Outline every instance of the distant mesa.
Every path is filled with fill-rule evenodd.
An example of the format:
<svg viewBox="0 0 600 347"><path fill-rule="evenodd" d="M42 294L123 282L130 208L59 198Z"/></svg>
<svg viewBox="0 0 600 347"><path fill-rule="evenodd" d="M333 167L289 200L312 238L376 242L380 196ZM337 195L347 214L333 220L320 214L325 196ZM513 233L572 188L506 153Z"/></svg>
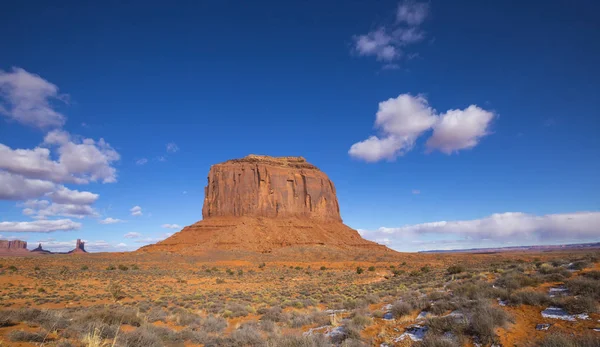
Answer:
<svg viewBox="0 0 600 347"><path fill-rule="evenodd" d="M27 242L19 240L0 240L0 254L5 255L11 255L26 254L28 253L27 246Z"/></svg>
<svg viewBox="0 0 600 347"><path fill-rule="evenodd" d="M398 254L386 247L364 239L354 230L342 223L335 187L327 175L302 157L275 157L260 155L250 155L241 159L235 159L211 166L209 171L202 212L203 219L160 242L140 248L137 252L168 252L194 255L216 250L221 251L288 254L292 251L300 251L306 256L327 256L335 253L341 257L355 256L358 249L373 254Z"/></svg>

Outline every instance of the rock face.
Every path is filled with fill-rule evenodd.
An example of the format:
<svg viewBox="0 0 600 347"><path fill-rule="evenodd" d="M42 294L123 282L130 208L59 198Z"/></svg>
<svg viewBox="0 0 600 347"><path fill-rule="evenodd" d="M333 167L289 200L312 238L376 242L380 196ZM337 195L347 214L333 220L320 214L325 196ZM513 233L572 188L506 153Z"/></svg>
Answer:
<svg viewBox="0 0 600 347"><path fill-rule="evenodd" d="M365 251L369 254L397 254L384 246L363 239L357 232L342 223L334 185L325 173L301 157L275 157L250 155L242 159L234 159L210 167L202 212L203 219L166 239L156 244L143 247L137 252L168 252L194 255L216 250L242 252L289 254L294 250L301 252L305 258L311 254L321 259L334 253L346 258L356 255L357 251Z"/></svg>
<svg viewBox="0 0 600 347"><path fill-rule="evenodd" d="M84 242L77 238L76 245L75 249L67 253L87 253L87 252L84 247Z"/></svg>
<svg viewBox="0 0 600 347"><path fill-rule="evenodd" d="M40 243L37 245L39 246L29 252L38 253L49 254L53 253L47 250L44 250L41 243Z"/></svg>
<svg viewBox="0 0 600 347"><path fill-rule="evenodd" d="M265 156L250 155L242 159L231 160L211 167L208 177L208 184L205 189L205 197L203 209L203 218L217 217L257 217L280 218L295 217L312 219L324 221L341 221L337 199L334 185L324 173L301 157L281 157L277 158Z"/></svg>
<svg viewBox="0 0 600 347"><path fill-rule="evenodd" d="M0 240L0 250L9 251L27 250L27 241L15 240L10 241L6 240Z"/></svg>

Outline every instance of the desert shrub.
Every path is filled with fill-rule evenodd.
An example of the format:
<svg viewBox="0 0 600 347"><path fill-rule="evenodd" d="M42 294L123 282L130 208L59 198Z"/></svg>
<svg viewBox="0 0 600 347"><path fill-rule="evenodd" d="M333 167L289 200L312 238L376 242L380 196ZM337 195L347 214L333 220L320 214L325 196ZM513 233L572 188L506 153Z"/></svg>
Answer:
<svg viewBox="0 0 600 347"><path fill-rule="evenodd" d="M433 317L427 319L426 324L429 328L429 332L433 335L442 335L449 332L453 333L455 335L462 335L467 328L467 324L466 320L450 316L444 317Z"/></svg>
<svg viewBox="0 0 600 347"><path fill-rule="evenodd" d="M74 347L74 345L70 342L67 340L62 340L58 342L57 341L56 347Z"/></svg>
<svg viewBox="0 0 600 347"><path fill-rule="evenodd" d="M239 303L234 303L226 305L226 311L230 311L230 315L229 313L226 318L231 317L244 317L248 315L249 314L247 306L244 305Z"/></svg>
<svg viewBox="0 0 600 347"><path fill-rule="evenodd" d="M495 283L496 285L506 289L509 291L514 291L523 288L523 287L536 286L539 284L539 280L535 277L529 276L516 272L509 272L502 275Z"/></svg>
<svg viewBox="0 0 600 347"><path fill-rule="evenodd" d="M565 298L558 302L558 306L559 306L566 310L569 314L593 313L597 311L597 304L595 300L589 297L583 296L577 297L569 297Z"/></svg>
<svg viewBox="0 0 600 347"><path fill-rule="evenodd" d="M111 271L116 270L116 267L115 266L111 264L112 265L109 265L106 269L107 271Z"/></svg>
<svg viewBox="0 0 600 347"><path fill-rule="evenodd" d="M113 325L128 324L134 326L140 326L142 321L140 317L139 318L135 309L129 307L116 305L112 305L110 306L100 306L90 307L80 313L73 318L74 321L82 323L93 323L100 322L109 325Z"/></svg>
<svg viewBox="0 0 600 347"><path fill-rule="evenodd" d="M403 270L398 269L394 269L393 268L392 273L394 277L398 277L406 272Z"/></svg>
<svg viewBox="0 0 600 347"><path fill-rule="evenodd" d="M503 326L511 320L510 316L504 310L481 304L470 310L471 316L468 331L473 335L478 337L481 343L486 344L495 343L497 338L495 332L495 327Z"/></svg>
<svg viewBox="0 0 600 347"><path fill-rule="evenodd" d="M375 266L369 266L368 269L368 271L372 272L376 270Z"/></svg>
<svg viewBox="0 0 600 347"><path fill-rule="evenodd" d="M566 282L565 284L571 294L575 295L579 295L593 298L600 299L600 281L595 280L587 278L576 278Z"/></svg>
<svg viewBox="0 0 600 347"><path fill-rule="evenodd" d="M264 321L260 321L259 328L263 331L268 333L272 333L276 331L277 327L277 326L273 321L267 320L262 320Z"/></svg>
<svg viewBox="0 0 600 347"><path fill-rule="evenodd" d="M184 309L179 309L175 312L174 317L174 321L176 325L181 326L196 326L200 324L201 322L201 317L195 314Z"/></svg>
<svg viewBox="0 0 600 347"><path fill-rule="evenodd" d="M221 284L225 283L225 280L220 278L217 278L216 280L216 284Z"/></svg>
<svg viewBox="0 0 600 347"><path fill-rule="evenodd" d="M372 319L367 316L360 313L355 313L351 320L351 321L353 325L361 328L361 329L372 324Z"/></svg>
<svg viewBox="0 0 600 347"><path fill-rule="evenodd" d="M588 334L584 335L575 335L560 333L554 333L547 335L539 342L538 346L541 347L595 347L600 346L600 336Z"/></svg>
<svg viewBox="0 0 600 347"><path fill-rule="evenodd" d="M114 282L111 280L107 286L107 290L111 297L115 302L123 298L124 298L124 293L121 284L118 282Z"/></svg>
<svg viewBox="0 0 600 347"><path fill-rule="evenodd" d="M244 325L230 334L229 336L223 340L221 346L232 347L256 347L264 345L264 341L260 333L254 328L248 325Z"/></svg>
<svg viewBox="0 0 600 347"><path fill-rule="evenodd" d="M58 311L44 310L26 308L14 311L10 311L4 316L15 322L25 322L38 325L47 330L65 329L70 323L62 316L62 312Z"/></svg>
<svg viewBox="0 0 600 347"><path fill-rule="evenodd" d="M576 261L570 264L569 265L569 269L574 270L581 270L590 266L590 264L588 261L584 260L579 260L581 261Z"/></svg>
<svg viewBox="0 0 600 347"><path fill-rule="evenodd" d="M439 299L434 302L430 306L430 307L426 309L433 314L437 315L441 315L450 310L456 309L457 308L455 304L450 301L450 298L446 298Z"/></svg>
<svg viewBox="0 0 600 347"><path fill-rule="evenodd" d="M119 264L118 267L119 270L124 271L128 271L129 269L128 267L122 264Z"/></svg>
<svg viewBox="0 0 600 347"><path fill-rule="evenodd" d="M410 314L412 310L412 309L411 305L405 302L399 301L398 301L393 304L391 308L391 312L394 318L399 318Z"/></svg>
<svg viewBox="0 0 600 347"><path fill-rule="evenodd" d="M160 347L164 345L160 337L156 335L154 331L142 327L135 330L131 332L122 333L118 335L117 342L119 346L134 347Z"/></svg>
<svg viewBox="0 0 600 347"><path fill-rule="evenodd" d="M322 266L321 265L320 270L322 270L323 271L328 269L324 266Z"/></svg>
<svg viewBox="0 0 600 347"><path fill-rule="evenodd" d="M293 328L300 328L306 325L312 324L312 320L310 316L310 315L295 313L297 312L293 312L290 318L290 322L289 325Z"/></svg>
<svg viewBox="0 0 600 347"><path fill-rule="evenodd" d="M155 307L150 310L146 315L146 319L151 323L159 321L165 322L167 317L167 313L163 310L161 308Z"/></svg>
<svg viewBox="0 0 600 347"><path fill-rule="evenodd" d="M8 334L8 338L13 342L43 342L48 333L44 331L33 332L29 332L21 330L13 330Z"/></svg>
<svg viewBox="0 0 600 347"><path fill-rule="evenodd" d="M85 271L89 269L90 268L86 265L82 265L80 269L83 271Z"/></svg>
<svg viewBox="0 0 600 347"><path fill-rule="evenodd" d="M595 270L587 272L586 272L581 275L583 276L590 279L596 280L600 280L600 271Z"/></svg>
<svg viewBox="0 0 600 347"><path fill-rule="evenodd" d="M17 272L18 270L16 266L12 265L10 265L7 269L12 272Z"/></svg>
<svg viewBox="0 0 600 347"><path fill-rule="evenodd" d="M418 347L458 347L463 346L459 342L454 339L442 336L437 335L433 335L430 333L428 333L423 340L412 345Z"/></svg>
<svg viewBox="0 0 600 347"><path fill-rule="evenodd" d="M220 332L226 328L227 326L227 321L224 319L220 317L209 315L202 321L201 326L204 331L209 332Z"/></svg>
<svg viewBox="0 0 600 347"><path fill-rule="evenodd" d="M13 322L10 318L6 316L2 316L1 318L0 316L0 328L5 327L13 326L17 324L18 323Z"/></svg>
<svg viewBox="0 0 600 347"><path fill-rule="evenodd" d="M356 269L356 273L358 274L362 274L364 271L364 269L360 267L357 267Z"/></svg>
<svg viewBox="0 0 600 347"><path fill-rule="evenodd" d="M528 290L524 291L521 291L510 294L509 301L510 305L517 306L523 304L535 306L546 305L550 303L551 301L549 297L546 294L533 291Z"/></svg>
<svg viewBox="0 0 600 347"><path fill-rule="evenodd" d="M471 280L461 283L452 283L449 287L452 291L454 295L460 297L472 300L475 300L487 298L494 298L507 296L506 292L500 288L494 288L486 282L475 280Z"/></svg>
<svg viewBox="0 0 600 347"><path fill-rule="evenodd" d="M458 274L464 271L464 267L460 265L453 265L447 268L447 273L451 275L454 274Z"/></svg>
<svg viewBox="0 0 600 347"><path fill-rule="evenodd" d="M330 344L326 337L320 334L309 336L303 336L289 335L279 336L270 338L267 342L267 347L329 347Z"/></svg>
<svg viewBox="0 0 600 347"><path fill-rule="evenodd" d="M268 309L267 309L260 319L263 320L269 320L275 322L281 322L287 320L287 318L280 307L279 306L275 306Z"/></svg>

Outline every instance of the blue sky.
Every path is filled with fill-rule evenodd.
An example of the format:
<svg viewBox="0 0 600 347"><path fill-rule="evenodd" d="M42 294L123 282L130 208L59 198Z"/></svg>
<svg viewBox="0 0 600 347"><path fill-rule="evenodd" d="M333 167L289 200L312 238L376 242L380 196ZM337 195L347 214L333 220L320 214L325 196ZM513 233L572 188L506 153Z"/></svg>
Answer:
<svg viewBox="0 0 600 347"><path fill-rule="evenodd" d="M162 2L64 2L59 6L40 1L11 2L0 14L0 225L1 238L17 238L58 250L70 249L76 238L86 239L91 250L130 250L159 239L201 219L204 186L210 165L249 154L302 155L327 173L337 186L343 220L366 237L404 251L482 246L600 241L600 123L598 103L600 70L600 25L594 16L600 9L598 2L583 0L576 3L561 1L511 3L470 1L447 2L347 1L260 2L210 1L173 5ZM142 212L132 216L135 206Z"/></svg>

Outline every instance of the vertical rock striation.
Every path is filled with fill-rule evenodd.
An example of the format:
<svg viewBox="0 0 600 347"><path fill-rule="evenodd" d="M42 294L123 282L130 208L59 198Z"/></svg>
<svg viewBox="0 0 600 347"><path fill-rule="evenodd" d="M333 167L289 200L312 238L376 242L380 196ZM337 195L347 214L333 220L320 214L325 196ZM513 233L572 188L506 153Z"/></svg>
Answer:
<svg viewBox="0 0 600 347"><path fill-rule="evenodd" d="M211 167L208 177L208 184L205 189L205 196L203 210L203 218L232 216L234 217L247 216L277 218L295 217L327 221L341 221L340 213L334 185L324 173L301 157L281 157L277 158L265 156L250 155L242 159L231 160Z"/></svg>

